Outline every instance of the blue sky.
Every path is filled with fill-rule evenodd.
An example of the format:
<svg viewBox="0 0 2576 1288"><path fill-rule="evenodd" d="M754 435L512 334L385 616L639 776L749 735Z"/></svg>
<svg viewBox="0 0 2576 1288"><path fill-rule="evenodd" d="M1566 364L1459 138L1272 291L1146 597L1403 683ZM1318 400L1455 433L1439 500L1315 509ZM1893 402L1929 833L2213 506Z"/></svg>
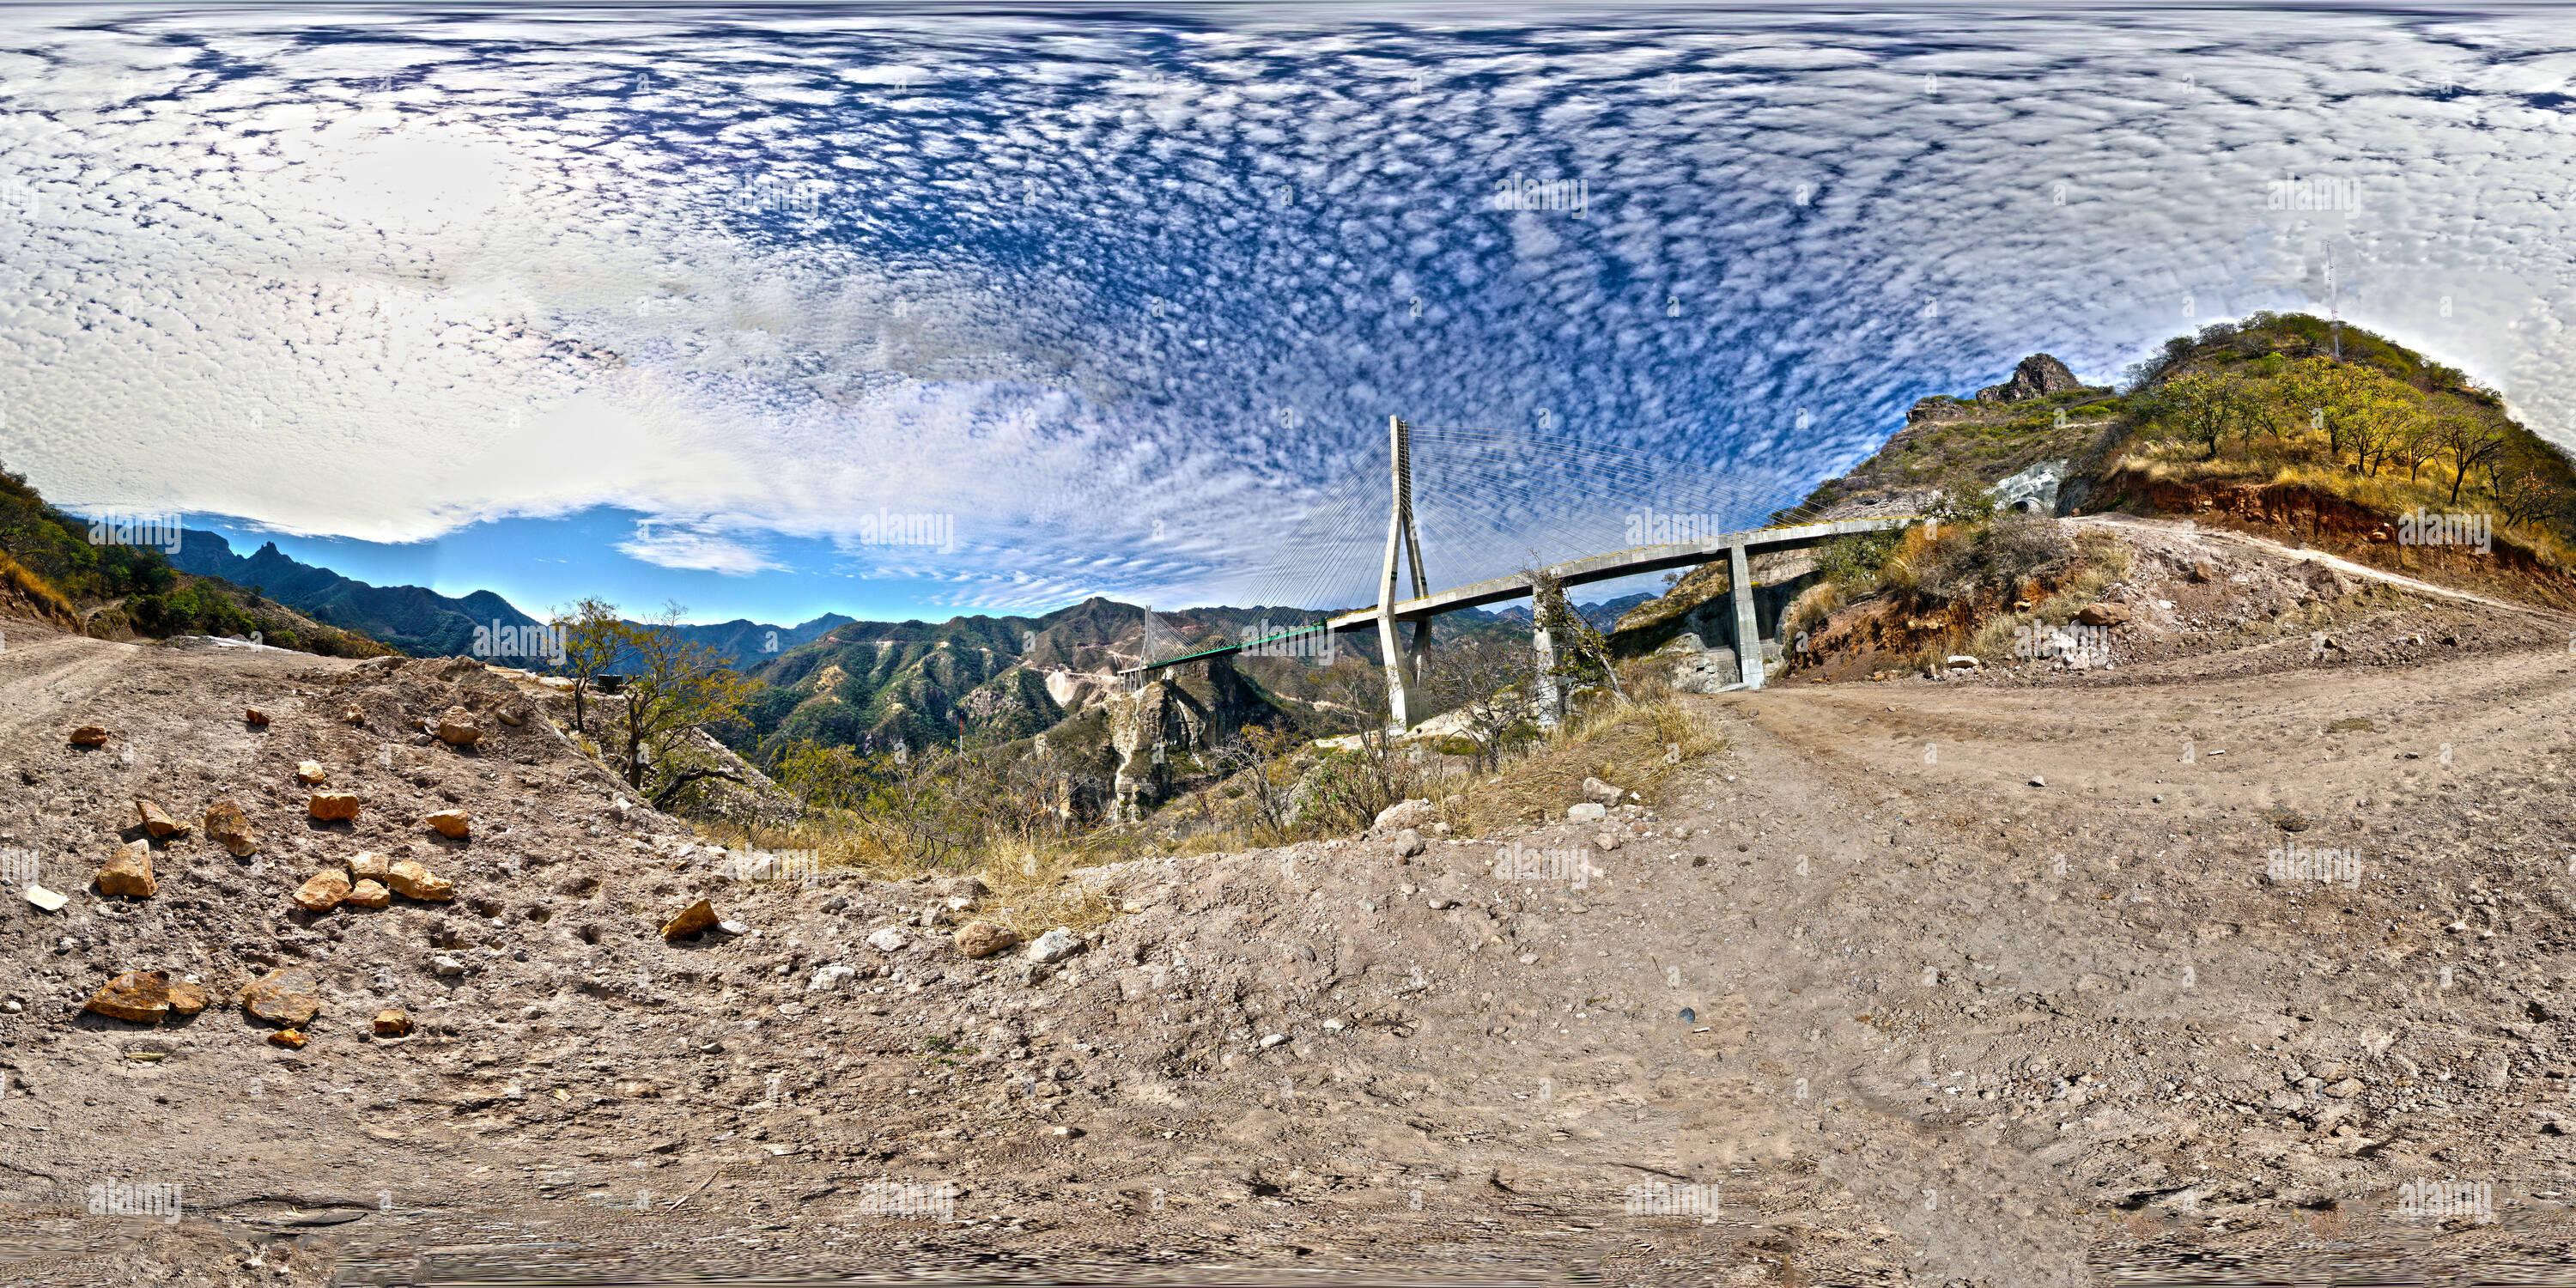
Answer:
<svg viewBox="0 0 2576 1288"><path fill-rule="evenodd" d="M1495 7L1468 25L1320 24L1315 8L1230 7L1105 18L775 10L752 17L519 10L406 19L297 10L12 12L0 65L0 455L67 505L171 511L364 579L499 591L528 610L598 592L634 608L677 598L699 619L1041 612L1096 593L1164 605L1297 596L1317 607L1368 598L1387 415L1484 434L1534 473L1523 487L1426 459L1423 513L1434 581L1466 582L1573 549L1643 508L1759 507L1848 467L1893 430L1913 397L1989 384L2037 349L2103 381L2180 329L2259 308L2324 308L2331 252L2342 313L2494 383L2538 430L2563 443L2576 419L2569 347L2572 30L2542 14L1936 10L1920 16L1590 14L1570 28ZM2275 210L2266 199L2288 177L2336 180L2348 209ZM1568 442L1666 463L1594 480L1569 467Z"/></svg>

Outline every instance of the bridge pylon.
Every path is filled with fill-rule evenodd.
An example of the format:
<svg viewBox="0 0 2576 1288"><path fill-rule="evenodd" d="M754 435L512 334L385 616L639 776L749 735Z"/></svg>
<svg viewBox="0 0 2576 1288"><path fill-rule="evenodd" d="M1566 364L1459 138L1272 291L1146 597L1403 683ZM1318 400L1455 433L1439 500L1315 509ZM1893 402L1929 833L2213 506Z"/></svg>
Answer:
<svg viewBox="0 0 2576 1288"><path fill-rule="evenodd" d="M1420 662L1430 646L1431 622L1428 615L1416 620L1410 647L1401 642L1395 612L1400 552L1407 555L1416 600L1431 593L1424 571L1421 541L1412 505L1412 481L1410 463L1410 426L1399 416L1390 416L1391 510L1376 613L1380 652L1386 670L1391 731L1400 733L1409 728L1408 687L1419 678Z"/></svg>

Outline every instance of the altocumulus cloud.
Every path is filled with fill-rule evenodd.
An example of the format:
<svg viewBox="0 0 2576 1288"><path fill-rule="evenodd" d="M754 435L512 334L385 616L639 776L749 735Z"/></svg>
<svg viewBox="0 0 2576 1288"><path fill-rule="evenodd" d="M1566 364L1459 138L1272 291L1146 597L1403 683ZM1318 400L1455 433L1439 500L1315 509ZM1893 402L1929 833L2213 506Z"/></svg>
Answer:
<svg viewBox="0 0 2576 1288"><path fill-rule="evenodd" d="M2570 441L2570 134L2559 91L2576 59L2557 23L2515 16L1966 14L1842 25L1820 16L1530 30L1308 29L1299 15L1063 25L1026 17L852 31L819 18L368 22L362 34L307 12L88 10L75 29L16 14L0 62L0 454L67 502L218 513L293 532L418 541L478 520L614 506L663 517L618 548L660 566L751 575L811 549L851 576L921 578L957 608L1044 608L1093 592L1178 603L1277 586L1262 570L1368 519L1387 415L1644 453L1780 500L1874 448L1913 397L1993 381L2022 353L2046 348L2102 380L2176 330L2259 308L2321 307L2330 250L2344 313L2494 382L2544 434ZM1579 514L1467 489L1425 514L1434 581L1472 580L1588 539L1639 507L1690 509L1632 484ZM954 552L867 543L858 517L889 512L949 515ZM1316 604L1365 600L1368 558L1297 587ZM2337 210L2272 209L2266 198L2290 179L2338 184ZM1579 184L1582 203L1496 201L1504 184Z"/></svg>

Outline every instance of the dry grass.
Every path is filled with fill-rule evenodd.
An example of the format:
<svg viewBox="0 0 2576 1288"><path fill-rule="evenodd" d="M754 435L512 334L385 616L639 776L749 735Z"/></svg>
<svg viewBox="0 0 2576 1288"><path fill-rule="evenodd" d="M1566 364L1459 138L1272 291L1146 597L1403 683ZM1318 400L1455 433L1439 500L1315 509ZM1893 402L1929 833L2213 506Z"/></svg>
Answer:
<svg viewBox="0 0 2576 1288"><path fill-rule="evenodd" d="M1844 598L1840 584L1828 578L1809 587L1794 600L1783 615L1779 629L1784 635L1794 638L1797 634L1813 630L1826 622L1832 612L1843 605Z"/></svg>
<svg viewBox="0 0 2576 1288"><path fill-rule="evenodd" d="M2190 485L2226 480L2299 488L2321 495L2334 497L2382 516L2390 522L2419 507L2435 512L2482 512L2492 515L2497 537L2525 549L2546 566L2559 569L2576 568L2576 547L2546 525L2509 523L2477 489L2464 489L2456 505L2450 500L2449 485L2425 479L2409 480L2391 473L2373 476L2270 452L2245 455L2229 451L2212 460L2167 457L2168 445L2138 445L2115 462L2110 472L2133 471L2151 482Z"/></svg>
<svg viewBox="0 0 2576 1288"><path fill-rule="evenodd" d="M770 852L813 851L822 869L856 874L871 880L896 881L917 877L976 876L993 892L978 911L979 918L1007 925L1027 939L1058 925L1085 932L1115 917L1115 905L1094 884L1080 880L1079 871L1132 856L1104 846L1023 849L955 866L925 863L888 849L872 831L835 812L816 810L792 827L700 823L698 834L711 844Z"/></svg>
<svg viewBox="0 0 2576 1288"><path fill-rule="evenodd" d="M67 629L78 630L80 618L76 607L45 578L25 567L4 551L0 551L0 586L26 600L40 615Z"/></svg>
<svg viewBox="0 0 2576 1288"><path fill-rule="evenodd" d="M1553 738L1466 792L1461 822L1471 834L1497 826L1561 817L1566 806L1583 800L1582 783L1590 776L1654 799L1664 784L1683 768L1727 745L1708 723L1671 698L1626 706L1605 706L1568 721Z"/></svg>

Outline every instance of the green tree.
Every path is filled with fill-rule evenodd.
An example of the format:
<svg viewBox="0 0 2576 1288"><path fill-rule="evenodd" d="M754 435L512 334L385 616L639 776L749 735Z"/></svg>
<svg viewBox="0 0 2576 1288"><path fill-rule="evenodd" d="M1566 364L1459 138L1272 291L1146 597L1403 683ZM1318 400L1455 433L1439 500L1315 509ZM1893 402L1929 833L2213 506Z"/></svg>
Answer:
<svg viewBox="0 0 2576 1288"><path fill-rule="evenodd" d="M2168 381L2156 389L2147 400L2152 415L2187 441L2206 446L2206 459L2215 459L2226 439L2250 437L2266 423L2264 407L2235 379L2195 371Z"/></svg>
<svg viewBox="0 0 2576 1288"><path fill-rule="evenodd" d="M2508 446L2507 438L2501 428L2483 420L2464 416L2443 417L2436 425L2435 433L2440 449L2450 455L2454 471L2450 494L2450 505L2457 506L2461 488L2472 468L2500 459Z"/></svg>
<svg viewBox="0 0 2576 1288"><path fill-rule="evenodd" d="M573 680L576 732L586 732L586 698L603 674L614 674L626 658L627 638L625 624L615 606L594 596L579 600L570 610L557 610L548 623L562 641L565 660L559 669Z"/></svg>
<svg viewBox="0 0 2576 1288"><path fill-rule="evenodd" d="M737 673L719 651L686 641L677 630L684 608L673 602L647 623L618 623L615 630L634 666L623 692L623 775L630 786L659 809L690 784L711 777L742 783L741 775L710 760L690 736L699 726L734 719L756 683Z"/></svg>

